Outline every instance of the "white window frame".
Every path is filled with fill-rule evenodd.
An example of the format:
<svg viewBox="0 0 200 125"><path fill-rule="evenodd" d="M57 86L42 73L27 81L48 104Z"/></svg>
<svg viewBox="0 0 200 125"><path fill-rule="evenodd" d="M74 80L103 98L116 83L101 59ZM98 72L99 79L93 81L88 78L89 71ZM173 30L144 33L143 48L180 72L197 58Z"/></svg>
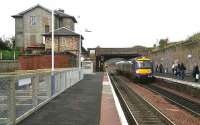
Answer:
<svg viewBox="0 0 200 125"><path fill-rule="evenodd" d="M30 24L32 25L36 25L37 23L36 16L30 16Z"/></svg>

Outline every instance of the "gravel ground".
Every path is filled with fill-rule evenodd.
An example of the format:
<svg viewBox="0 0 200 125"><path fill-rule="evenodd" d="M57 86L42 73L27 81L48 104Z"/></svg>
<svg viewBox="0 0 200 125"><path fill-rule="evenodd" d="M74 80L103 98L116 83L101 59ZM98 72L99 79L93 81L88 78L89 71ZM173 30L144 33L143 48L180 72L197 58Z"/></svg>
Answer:
<svg viewBox="0 0 200 125"><path fill-rule="evenodd" d="M164 114L170 119L177 125L200 125L200 119L198 116L198 118L194 116L182 109L166 100L163 97L159 95L157 95L150 91L136 84L133 84L132 81L129 80L123 77L120 77L125 80L128 86L142 96L147 100L153 104L156 107Z"/></svg>

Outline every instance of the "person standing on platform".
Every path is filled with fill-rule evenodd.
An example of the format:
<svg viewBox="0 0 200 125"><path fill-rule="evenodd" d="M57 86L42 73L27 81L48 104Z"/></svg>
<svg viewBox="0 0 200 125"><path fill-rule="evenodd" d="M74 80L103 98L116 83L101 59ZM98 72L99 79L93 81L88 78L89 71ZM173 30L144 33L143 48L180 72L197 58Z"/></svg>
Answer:
<svg viewBox="0 0 200 125"><path fill-rule="evenodd" d="M160 72L158 71L159 67L157 63L156 68L156 73Z"/></svg>
<svg viewBox="0 0 200 125"><path fill-rule="evenodd" d="M173 62L172 67L172 74L175 75L175 72L174 74L175 70L175 64Z"/></svg>
<svg viewBox="0 0 200 125"><path fill-rule="evenodd" d="M194 65L196 66L193 68L193 70L192 74L195 79L195 82L198 82L199 80L199 72L200 74L198 65Z"/></svg>
<svg viewBox="0 0 200 125"><path fill-rule="evenodd" d="M185 76L185 72L186 68L183 63L181 63L180 68L180 75L182 80L183 80Z"/></svg>
<svg viewBox="0 0 200 125"><path fill-rule="evenodd" d="M160 73L163 73L163 69L164 69L162 64L160 64L159 69Z"/></svg>
<svg viewBox="0 0 200 125"><path fill-rule="evenodd" d="M181 76L180 72L181 66L179 63L176 68L176 75L177 79L180 79L180 74Z"/></svg>

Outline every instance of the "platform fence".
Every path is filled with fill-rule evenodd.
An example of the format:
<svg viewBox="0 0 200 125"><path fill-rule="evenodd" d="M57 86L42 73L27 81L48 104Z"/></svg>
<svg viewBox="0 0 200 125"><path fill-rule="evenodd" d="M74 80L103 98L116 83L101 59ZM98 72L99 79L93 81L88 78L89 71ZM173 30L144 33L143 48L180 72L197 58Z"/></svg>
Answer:
<svg viewBox="0 0 200 125"><path fill-rule="evenodd" d="M51 71L47 70L26 71L26 72L21 71L14 73L4 74L0 74L0 125L14 125L18 123L22 120L24 119L44 105L67 89L68 88L72 86L82 79L83 79L83 76L82 69L74 68L70 68L66 69L62 69L56 70L54 72L54 79L53 79Z"/></svg>

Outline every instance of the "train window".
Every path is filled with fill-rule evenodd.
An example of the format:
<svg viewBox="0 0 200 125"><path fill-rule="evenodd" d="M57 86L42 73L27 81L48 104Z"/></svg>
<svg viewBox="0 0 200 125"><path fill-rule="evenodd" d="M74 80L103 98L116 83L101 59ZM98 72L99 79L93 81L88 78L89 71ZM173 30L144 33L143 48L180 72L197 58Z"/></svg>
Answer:
<svg viewBox="0 0 200 125"><path fill-rule="evenodd" d="M136 68L152 68L152 62L148 61L137 61L136 64Z"/></svg>

